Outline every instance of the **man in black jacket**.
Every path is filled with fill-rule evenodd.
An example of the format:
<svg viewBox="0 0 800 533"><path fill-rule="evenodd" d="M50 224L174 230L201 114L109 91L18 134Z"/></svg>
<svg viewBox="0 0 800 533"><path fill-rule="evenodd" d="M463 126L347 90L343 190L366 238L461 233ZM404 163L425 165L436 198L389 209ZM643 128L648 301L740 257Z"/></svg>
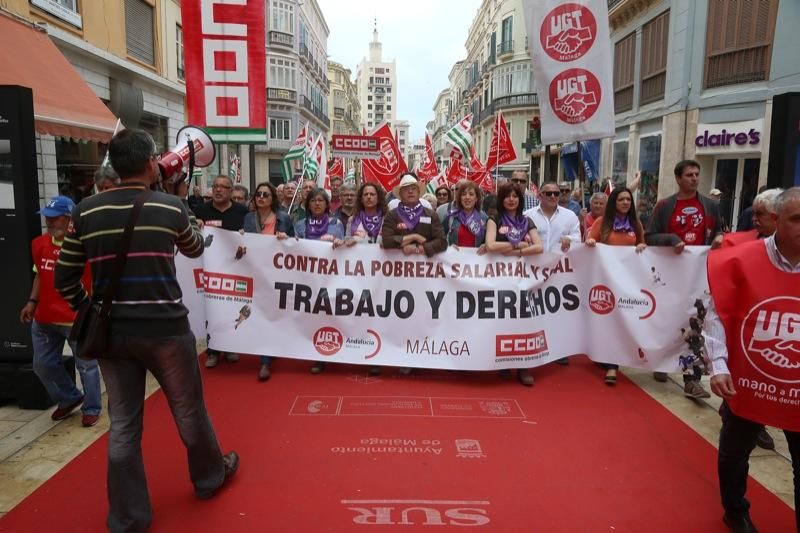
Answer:
<svg viewBox="0 0 800 533"><path fill-rule="evenodd" d="M710 198L698 193L700 177L700 164L693 160L684 160L675 165L674 174L679 189L677 193L661 200L655 206L646 231L646 243L651 246L671 246L676 254L681 254L686 246L709 245L714 249L722 245L723 235L722 221L719 212L719 204ZM696 398L707 398L711 395L705 390L700 382L702 373L698 365L684 372L684 392L687 397ZM666 373L654 372L654 379L663 382L667 379Z"/></svg>

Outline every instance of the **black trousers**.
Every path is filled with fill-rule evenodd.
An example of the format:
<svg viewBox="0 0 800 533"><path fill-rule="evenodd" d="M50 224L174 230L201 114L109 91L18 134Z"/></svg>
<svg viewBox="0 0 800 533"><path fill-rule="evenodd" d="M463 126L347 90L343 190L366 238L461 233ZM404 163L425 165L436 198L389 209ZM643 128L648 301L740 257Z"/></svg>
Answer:
<svg viewBox="0 0 800 533"><path fill-rule="evenodd" d="M730 409L727 404L723 402L720 412L722 419L718 457L718 472L722 504L727 514L734 516L748 512L750 505L745 496L749 466L749 457L756 444L757 436L764 427L763 425L735 415ZM788 442L794 478L794 492L796 523L797 530L800 531L800 433L784 430Z"/></svg>

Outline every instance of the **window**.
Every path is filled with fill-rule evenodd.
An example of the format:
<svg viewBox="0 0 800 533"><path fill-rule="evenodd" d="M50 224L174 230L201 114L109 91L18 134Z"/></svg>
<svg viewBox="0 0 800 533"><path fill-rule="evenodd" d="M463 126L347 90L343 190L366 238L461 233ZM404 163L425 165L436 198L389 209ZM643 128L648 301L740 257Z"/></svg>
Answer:
<svg viewBox="0 0 800 533"><path fill-rule="evenodd" d="M502 20L501 35L501 41L498 52L502 54L514 51L513 50L513 17L508 17Z"/></svg>
<svg viewBox="0 0 800 533"><path fill-rule="evenodd" d="M36 7L79 28L82 28L82 19L78 7L78 0L30 0L30 3ZM3 2L4 7L7 3Z"/></svg>
<svg viewBox="0 0 800 533"><path fill-rule="evenodd" d="M168 122L168 118L143 111L138 127L151 135L156 143L157 152L161 153L169 149L171 140L169 139Z"/></svg>
<svg viewBox="0 0 800 533"><path fill-rule="evenodd" d="M705 87L709 88L742 83L767 80L769 76L778 0L741 1L709 0L708 7L705 70Z"/></svg>
<svg viewBox="0 0 800 533"><path fill-rule="evenodd" d="M290 129L290 120L286 119L282 119L270 118L269 123L269 138L275 140L291 140Z"/></svg>
<svg viewBox="0 0 800 533"><path fill-rule="evenodd" d="M626 111L631 110L633 106L633 97L635 50L635 31L615 44L614 54L613 75L615 110L616 114Z"/></svg>
<svg viewBox="0 0 800 533"><path fill-rule="evenodd" d="M386 98L386 102L391 102L391 96L387 96Z"/></svg>
<svg viewBox="0 0 800 533"><path fill-rule="evenodd" d="M498 67L493 74L493 95L495 99L504 96L514 94L521 94L533 92L533 86L532 73L529 62L516 63L516 64Z"/></svg>
<svg viewBox="0 0 800 533"><path fill-rule="evenodd" d="M368 101L372 101L373 97L370 95L368 95L367 99Z"/></svg>
<svg viewBox="0 0 800 533"><path fill-rule="evenodd" d="M373 114L372 113L368 113L368 118L373 118Z"/></svg>
<svg viewBox="0 0 800 533"><path fill-rule="evenodd" d="M177 65L177 75L179 80L185 80L185 73L184 50L182 31L182 27L180 25L176 25L176 43Z"/></svg>
<svg viewBox="0 0 800 533"><path fill-rule="evenodd" d="M373 109L372 104L368 104L367 107L368 111L369 110Z"/></svg>
<svg viewBox="0 0 800 533"><path fill-rule="evenodd" d="M125 0L125 19L127 52L130 56L155 67L154 24L154 7L143 0Z"/></svg>
<svg viewBox="0 0 800 533"><path fill-rule="evenodd" d="M270 29L272 30L290 34L294 34L294 6L290 3L282 1L277 1L273 0L272 5L270 23Z"/></svg>
<svg viewBox="0 0 800 533"><path fill-rule="evenodd" d="M613 157L612 180L614 186L625 186L627 182L628 164L628 141L621 141L613 143Z"/></svg>
<svg viewBox="0 0 800 533"><path fill-rule="evenodd" d="M387 111L389 111L393 108L392 107L391 105L387 105L386 108Z"/></svg>
<svg viewBox="0 0 800 533"><path fill-rule="evenodd" d="M295 64L292 60L276 57L269 57L269 69L268 78L270 87L282 88L296 90L295 75Z"/></svg>
<svg viewBox="0 0 800 533"><path fill-rule="evenodd" d="M642 221L645 226L649 220L656 202L658 193L658 188L659 170L661 151L661 135L659 134L640 138L639 161L639 168L641 173L640 180L640 184L637 190L637 210Z"/></svg>
<svg viewBox="0 0 800 533"><path fill-rule="evenodd" d="M371 122L368 122L368 127L372 128L373 126L373 122L369 121Z"/></svg>
<svg viewBox="0 0 800 533"><path fill-rule="evenodd" d="M642 33L641 70L640 105L663 99L665 91L666 72L668 48L669 20L669 12L668 10L643 26Z"/></svg>

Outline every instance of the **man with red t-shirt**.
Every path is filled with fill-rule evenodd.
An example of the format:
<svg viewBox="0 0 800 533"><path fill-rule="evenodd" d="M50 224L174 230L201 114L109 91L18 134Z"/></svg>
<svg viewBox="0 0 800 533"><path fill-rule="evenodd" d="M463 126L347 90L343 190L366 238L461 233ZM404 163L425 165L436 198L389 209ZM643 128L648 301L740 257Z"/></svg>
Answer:
<svg viewBox="0 0 800 533"><path fill-rule="evenodd" d="M82 404L82 425L87 428L97 423L101 409L100 377L97 361L93 360L88 361L75 357L76 367L79 373L84 392L79 391L62 364L62 355L65 342L68 338L75 315L69 305L56 291L54 285L54 270L75 204L69 197L57 196L50 200L40 212L45 217L47 232L31 242L35 274L30 297L20 313L20 320L24 323L31 323L33 350L33 369L50 396L59 405L50 417L54 420L62 420ZM89 271L87 267L84 277L84 285L90 285ZM70 342L71 352L76 353L75 345Z"/></svg>
<svg viewBox="0 0 800 533"><path fill-rule="evenodd" d="M686 246L710 245L713 250L722 245L723 233L718 203L711 199L698 193L700 177L700 164L693 160L683 160L675 166L674 173L678 188L678 193L661 200L655 206L647 227L645 238L648 246L671 246L676 254L681 254ZM700 382L702 371L697 365L684 372L684 393L689 398L707 398L711 395L705 390ZM665 382L667 378L666 373L656 372L653 377L658 381Z"/></svg>

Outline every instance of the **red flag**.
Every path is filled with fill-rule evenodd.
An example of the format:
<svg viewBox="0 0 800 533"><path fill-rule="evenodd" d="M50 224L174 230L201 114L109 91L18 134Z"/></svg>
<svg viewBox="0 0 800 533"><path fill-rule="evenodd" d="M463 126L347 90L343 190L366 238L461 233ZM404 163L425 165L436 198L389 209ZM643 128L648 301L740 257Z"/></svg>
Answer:
<svg viewBox="0 0 800 533"><path fill-rule="evenodd" d="M475 152L474 145L470 145L470 157L471 159L470 164L472 171L482 171L486 168L482 165Z"/></svg>
<svg viewBox="0 0 800 533"><path fill-rule="evenodd" d="M429 181L434 177L440 173L433 152L431 140L427 132L426 133L425 141L426 143L424 157L420 168L417 173L419 178L424 181Z"/></svg>
<svg viewBox="0 0 800 533"><path fill-rule="evenodd" d="M608 179L606 183L606 187L604 193L605 191L606 196L610 196L613 191L613 183L611 179Z"/></svg>
<svg viewBox="0 0 800 533"><path fill-rule="evenodd" d="M516 159L517 155L508 131L506 122L502 113L498 113L494 126L491 143L488 151L486 165L486 170L492 170L497 166Z"/></svg>
<svg viewBox="0 0 800 533"><path fill-rule="evenodd" d="M391 191L399 182L399 176L409 171L397 144L394 139L392 132L388 125L384 124L371 134L380 139L380 145L381 157L378 159L366 159L362 160L362 170L365 181L381 184L386 191Z"/></svg>
<svg viewBox="0 0 800 533"><path fill-rule="evenodd" d="M449 168L446 176L447 178L447 186L451 187L457 183L460 179L466 178L466 171L461 163L461 160L458 158L452 158L450 168Z"/></svg>
<svg viewBox="0 0 800 533"><path fill-rule="evenodd" d="M342 158L335 158L330 162L328 164L328 177L335 177L344 178L344 173L343 162Z"/></svg>
<svg viewBox="0 0 800 533"><path fill-rule="evenodd" d="M468 172L467 179L475 183L486 193L495 193L495 184L491 172L483 170L485 171L472 172Z"/></svg>

